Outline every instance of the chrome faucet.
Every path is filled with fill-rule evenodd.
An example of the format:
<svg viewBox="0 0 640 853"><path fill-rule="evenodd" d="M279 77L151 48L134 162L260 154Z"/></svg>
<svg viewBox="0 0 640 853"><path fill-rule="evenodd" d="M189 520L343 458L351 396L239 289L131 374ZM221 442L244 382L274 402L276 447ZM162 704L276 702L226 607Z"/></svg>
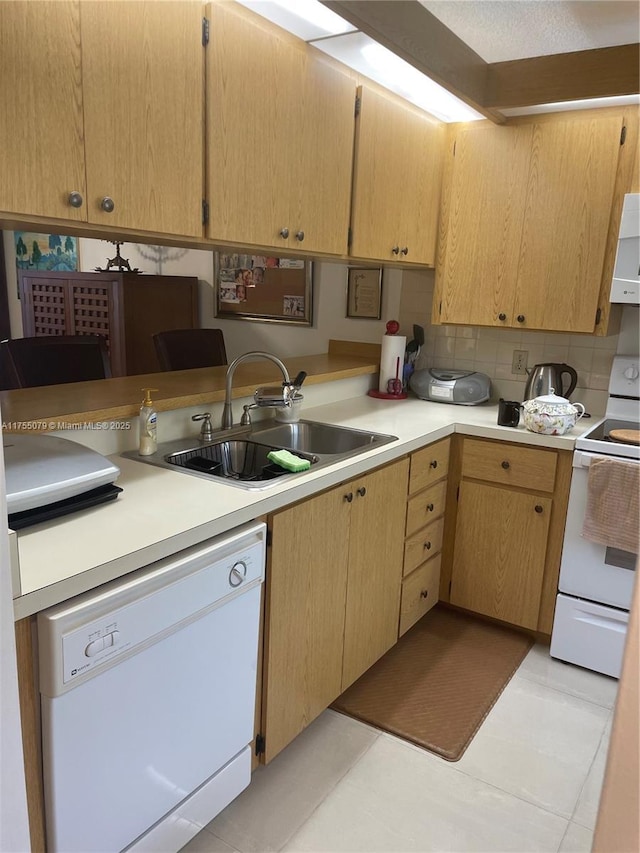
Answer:
<svg viewBox="0 0 640 853"><path fill-rule="evenodd" d="M282 397L277 399L269 398L269 402L261 405L274 405L287 406L291 405L290 393L291 381L286 367L280 359L270 353L258 351L252 351L241 355L232 361L227 370L225 384L225 399L221 423L222 429L231 429L233 425L233 416L231 402L233 376L236 368L240 363L253 358L264 358L271 361L279 367L283 376ZM247 409L251 407L245 406L245 411L242 422L250 424L250 420Z"/></svg>

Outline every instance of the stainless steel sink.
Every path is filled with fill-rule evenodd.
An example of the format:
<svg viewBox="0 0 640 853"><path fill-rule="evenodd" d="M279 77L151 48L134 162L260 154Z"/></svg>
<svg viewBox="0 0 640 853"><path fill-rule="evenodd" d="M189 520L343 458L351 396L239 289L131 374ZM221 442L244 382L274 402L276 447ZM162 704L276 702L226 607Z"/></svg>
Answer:
<svg viewBox="0 0 640 853"><path fill-rule="evenodd" d="M341 455L364 451L396 439L396 437L343 427L303 420L296 423L280 423L269 426L257 424L251 429L250 436L253 441L280 446L298 452L325 455Z"/></svg>
<svg viewBox="0 0 640 853"><path fill-rule="evenodd" d="M150 456L141 456L135 451L124 452L122 456L145 463L202 477L215 478L226 483L248 489L264 489L276 483L304 476L304 472L290 472L270 462L266 455L272 450L286 449L311 462L311 470L317 470L342 459L347 460L371 449L397 440L395 436L307 421L288 424L270 420L257 423L249 427L219 431L211 442L203 444L196 439L181 439L159 445L156 453Z"/></svg>
<svg viewBox="0 0 640 853"><path fill-rule="evenodd" d="M164 457L167 463L189 471L233 480L243 484L260 483L285 476L290 472L267 459L269 452L275 448L268 444L237 440L221 441L193 449L174 452ZM297 454L312 464L317 463L318 458L310 454Z"/></svg>

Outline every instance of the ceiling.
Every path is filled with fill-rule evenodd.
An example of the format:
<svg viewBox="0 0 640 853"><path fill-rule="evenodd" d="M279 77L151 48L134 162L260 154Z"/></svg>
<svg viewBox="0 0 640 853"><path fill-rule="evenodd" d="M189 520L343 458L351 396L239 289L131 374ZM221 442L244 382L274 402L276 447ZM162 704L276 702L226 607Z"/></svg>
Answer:
<svg viewBox="0 0 640 853"><path fill-rule="evenodd" d="M621 97L637 102L640 88L640 4L635 0L319 0L323 5L339 15L360 31L400 57L484 116L498 123L504 122L506 116L556 104L568 108L571 101Z"/></svg>
<svg viewBox="0 0 640 853"><path fill-rule="evenodd" d="M635 0L419 0L420 4L454 33L486 62L491 63L633 43L638 41L640 29L640 4Z"/></svg>

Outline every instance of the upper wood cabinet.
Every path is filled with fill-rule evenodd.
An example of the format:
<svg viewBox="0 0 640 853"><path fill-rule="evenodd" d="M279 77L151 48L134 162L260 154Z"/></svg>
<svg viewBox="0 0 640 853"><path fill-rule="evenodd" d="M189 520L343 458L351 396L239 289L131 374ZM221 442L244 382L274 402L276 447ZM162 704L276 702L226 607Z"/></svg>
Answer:
<svg viewBox="0 0 640 853"><path fill-rule="evenodd" d="M98 3L85 0L81 4L82 73L86 146L87 187L87 215L90 223L189 236L202 236L203 140L202 5L190 0L157 3L153 0L114 0Z"/></svg>
<svg viewBox="0 0 640 853"><path fill-rule="evenodd" d="M409 262L434 266L442 174L444 137L444 127L426 115L366 87L359 89L360 106L357 120L351 226L351 256L390 262Z"/></svg>
<svg viewBox="0 0 640 853"><path fill-rule="evenodd" d="M210 42L206 53L207 191L210 209L207 237L225 242L270 247L282 252L291 249L333 254L346 254L348 233L356 87L352 80L323 61L314 49L240 7L217 3L206 8L210 21Z"/></svg>
<svg viewBox="0 0 640 853"><path fill-rule="evenodd" d="M36 2L3 2L0 17L0 149L3 163L0 172L0 211L66 219L72 221L86 221L86 207L75 208L69 204L70 194L75 192L85 197L85 175L80 37L80 12L78 2Z"/></svg>
<svg viewBox="0 0 640 853"><path fill-rule="evenodd" d="M433 318L436 323L457 323L590 333L595 331L608 245L621 148L622 115L552 118L503 128L478 123L458 128L449 152L452 158L443 194L443 219Z"/></svg>
<svg viewBox="0 0 640 853"><path fill-rule="evenodd" d="M99 225L188 236L202 236L203 143L202 104L203 93L201 4L191 1L155 3L151 0L129 0L125 2L29 2L4 3L0 20L0 139L4 160L0 185L0 210Z"/></svg>

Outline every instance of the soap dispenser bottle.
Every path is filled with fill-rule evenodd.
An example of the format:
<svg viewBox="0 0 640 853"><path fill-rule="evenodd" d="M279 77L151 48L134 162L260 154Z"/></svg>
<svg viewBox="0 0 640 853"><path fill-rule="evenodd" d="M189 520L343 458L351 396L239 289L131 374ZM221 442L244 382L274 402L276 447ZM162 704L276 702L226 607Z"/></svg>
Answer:
<svg viewBox="0 0 640 853"><path fill-rule="evenodd" d="M154 454L157 449L157 415L151 399L151 392L159 390L154 388L143 389L144 396L139 415L139 455L145 456Z"/></svg>

